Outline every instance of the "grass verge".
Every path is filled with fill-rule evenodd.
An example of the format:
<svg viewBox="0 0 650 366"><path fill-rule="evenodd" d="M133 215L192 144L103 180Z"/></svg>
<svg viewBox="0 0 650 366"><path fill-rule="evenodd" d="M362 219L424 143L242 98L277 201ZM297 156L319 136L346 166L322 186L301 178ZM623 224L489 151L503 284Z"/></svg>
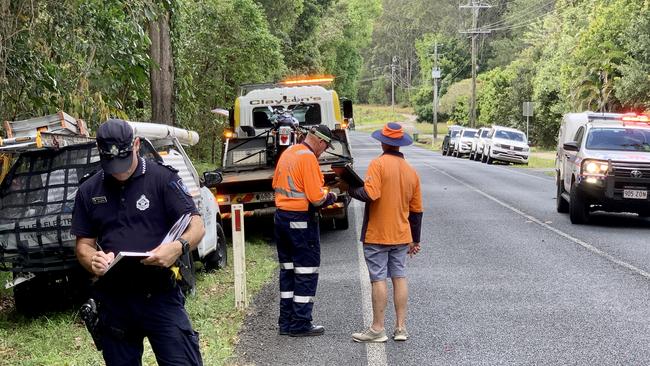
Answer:
<svg viewBox="0 0 650 366"><path fill-rule="evenodd" d="M402 122L409 121L409 115L413 114L412 108L401 108L395 107L394 110L391 106L373 105L357 105L355 108L355 123L356 129L364 131L370 131L386 123L395 121Z"/></svg>
<svg viewBox="0 0 650 366"><path fill-rule="evenodd" d="M49 314L36 318L27 318L15 313L11 305L0 310L0 365L102 365L103 361L100 352L96 351L89 335L78 316L76 309L61 313ZM201 350L205 365L223 365L232 357L238 334L246 312L234 308L234 288L232 263L227 268L213 273L198 273L196 294L187 299L186 307L194 327L200 334ZM247 279L247 288L251 299L272 276L276 268L275 252L273 247L260 240L254 240L246 245ZM156 361L150 346L146 344L143 359L144 365L155 365ZM0 292L0 304L11 301L7 292ZM3 272L1 278L3 284L7 274ZM229 248L229 258L232 258L232 248Z"/></svg>

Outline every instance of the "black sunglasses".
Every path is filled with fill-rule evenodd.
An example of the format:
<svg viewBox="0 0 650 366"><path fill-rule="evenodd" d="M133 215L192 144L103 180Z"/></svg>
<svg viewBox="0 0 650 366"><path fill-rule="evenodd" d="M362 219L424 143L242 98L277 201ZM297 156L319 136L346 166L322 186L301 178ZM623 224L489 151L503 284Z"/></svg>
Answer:
<svg viewBox="0 0 650 366"><path fill-rule="evenodd" d="M100 148L98 148L99 152L101 158L105 159L109 159L119 158L121 159L129 157L133 151L133 145L132 145L127 148L118 150L116 154L114 151L108 150L104 150Z"/></svg>

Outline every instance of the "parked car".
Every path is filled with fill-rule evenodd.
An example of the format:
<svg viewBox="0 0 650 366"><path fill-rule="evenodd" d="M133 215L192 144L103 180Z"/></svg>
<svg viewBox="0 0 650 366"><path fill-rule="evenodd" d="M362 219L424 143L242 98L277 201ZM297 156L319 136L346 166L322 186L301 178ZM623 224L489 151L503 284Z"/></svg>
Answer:
<svg viewBox="0 0 650 366"><path fill-rule="evenodd" d="M463 126L453 125L448 128L448 131L443 140L441 151L443 156L446 155L450 155L453 151L454 144Z"/></svg>
<svg viewBox="0 0 650 366"><path fill-rule="evenodd" d="M469 157L470 160L479 160L482 154L485 142L485 138L486 139L491 129L490 127L481 127L473 139Z"/></svg>
<svg viewBox="0 0 650 366"><path fill-rule="evenodd" d="M528 163L530 148L527 142L527 137L522 131L512 128L497 126L493 126L485 142L482 157L482 162L491 164L495 161L499 161L509 163L515 163L527 165Z"/></svg>
<svg viewBox="0 0 650 366"><path fill-rule="evenodd" d="M458 137L455 142L454 150L453 152L454 156L459 157L459 158L466 154L470 154L472 141L476 134L477 134L478 130L470 128L463 128L460 132Z"/></svg>
<svg viewBox="0 0 650 366"><path fill-rule="evenodd" d="M644 115L584 112L585 113L571 113L564 116L559 132L556 163L557 183L557 212L568 213L572 224L583 224L588 222L591 211L600 210L614 212L634 212L643 217L650 217L650 201L647 194L650 189L650 116Z"/></svg>

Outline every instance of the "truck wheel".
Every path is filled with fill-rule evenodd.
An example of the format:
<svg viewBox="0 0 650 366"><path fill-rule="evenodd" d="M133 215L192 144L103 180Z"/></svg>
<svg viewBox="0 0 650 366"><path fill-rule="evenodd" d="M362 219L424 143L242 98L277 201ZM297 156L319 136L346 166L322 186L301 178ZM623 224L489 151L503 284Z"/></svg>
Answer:
<svg viewBox="0 0 650 366"><path fill-rule="evenodd" d="M562 193L564 193L564 189L562 184L562 180L559 177L559 173L558 176L556 180L556 187L557 185L556 194L556 209L558 213L568 213L569 211L569 203L562 197Z"/></svg>
<svg viewBox="0 0 650 366"><path fill-rule="evenodd" d="M448 154L447 149L446 149L443 147L441 151L442 155L445 156Z"/></svg>
<svg viewBox="0 0 650 366"><path fill-rule="evenodd" d="M586 224L589 219L589 208L584 198L583 194L579 190L575 182L571 185L569 208L569 212L570 220L572 224Z"/></svg>
<svg viewBox="0 0 650 366"><path fill-rule="evenodd" d="M336 231L337 230L347 230L349 226L349 221L348 210L346 206L344 217L339 219L334 219L334 223Z"/></svg>
<svg viewBox="0 0 650 366"><path fill-rule="evenodd" d="M50 311L58 311L65 310L79 305L89 297L91 281L89 274L82 268L75 268L62 271L39 273L32 279L13 287L13 293L16 312L31 316ZM13 277L14 279L21 274L14 272Z"/></svg>
<svg viewBox="0 0 650 366"><path fill-rule="evenodd" d="M222 227L219 223L217 226L217 246L216 250L210 253L203 258L204 267L207 272L225 268L227 265L227 244L225 234Z"/></svg>
<svg viewBox="0 0 650 366"><path fill-rule="evenodd" d="M16 312L26 315L34 315L44 310L38 306L43 304L39 295L46 291L46 287L41 285L41 281L38 275L37 277L13 287L13 293ZM15 279L19 274L14 273L13 278Z"/></svg>
<svg viewBox="0 0 650 366"><path fill-rule="evenodd" d="M485 150L484 150L481 155L481 159L480 159L482 163L486 163L487 161L486 159L486 155Z"/></svg>
<svg viewBox="0 0 650 366"><path fill-rule="evenodd" d="M493 164L494 160L494 159L490 157L490 152L489 150L486 156L486 163L490 165Z"/></svg>

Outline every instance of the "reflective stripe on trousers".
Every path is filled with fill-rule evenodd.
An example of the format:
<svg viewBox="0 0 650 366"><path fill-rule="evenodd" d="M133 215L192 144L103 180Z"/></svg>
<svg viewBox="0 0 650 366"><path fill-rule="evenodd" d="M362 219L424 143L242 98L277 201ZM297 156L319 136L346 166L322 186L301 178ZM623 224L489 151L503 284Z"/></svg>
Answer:
<svg viewBox="0 0 650 366"><path fill-rule="evenodd" d="M311 327L313 303L316 293L320 263L320 249L318 219L308 212L298 212L286 211L278 209L275 214L275 237L280 267L280 314L278 322L281 330L288 331L301 331Z"/></svg>

